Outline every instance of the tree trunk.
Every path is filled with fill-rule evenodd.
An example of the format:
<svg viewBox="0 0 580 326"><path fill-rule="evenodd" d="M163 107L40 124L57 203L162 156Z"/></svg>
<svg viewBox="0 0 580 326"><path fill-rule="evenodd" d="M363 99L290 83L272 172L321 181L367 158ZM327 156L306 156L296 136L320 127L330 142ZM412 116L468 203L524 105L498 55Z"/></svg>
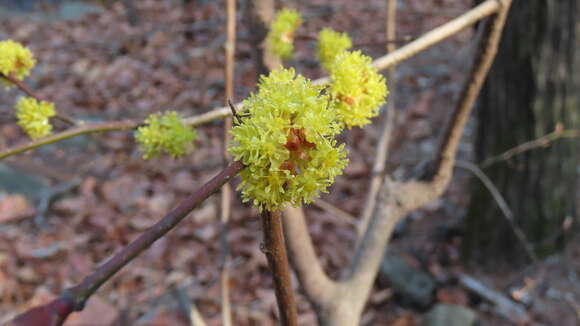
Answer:
<svg viewBox="0 0 580 326"><path fill-rule="evenodd" d="M580 18L577 0L530 0L514 2L509 14L497 57L487 79L479 99L476 156L478 162L499 154L518 145L553 132L560 123L566 129L580 129L580 114L578 82L580 52L574 48L578 45L577 32L580 28ZM579 138L558 139L543 147L531 150L487 167L483 170L495 184L513 211L515 223L522 229L537 254L544 256L563 246L571 230L563 231L563 223L567 218L577 224L576 198L580 151ZM463 253L465 258L472 262L523 264L530 259L489 192L478 181L474 180L471 202L466 219Z"/></svg>

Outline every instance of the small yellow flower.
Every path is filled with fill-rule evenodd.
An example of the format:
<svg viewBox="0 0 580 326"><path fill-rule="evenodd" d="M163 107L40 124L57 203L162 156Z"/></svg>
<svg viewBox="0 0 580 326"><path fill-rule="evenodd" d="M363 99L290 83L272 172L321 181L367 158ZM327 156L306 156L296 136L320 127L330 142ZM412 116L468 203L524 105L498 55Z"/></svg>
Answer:
<svg viewBox="0 0 580 326"><path fill-rule="evenodd" d="M318 39L317 52L322 65L325 69L329 70L332 63L338 54L351 48L353 43L347 33L340 33L333 30L329 28L324 28L319 34Z"/></svg>
<svg viewBox="0 0 580 326"><path fill-rule="evenodd" d="M267 41L273 54L283 59L288 59L292 57L294 49L293 44L295 30L298 28L302 21L300 13L292 9L282 9L276 16L273 22L272 22L270 30L266 38Z"/></svg>
<svg viewBox="0 0 580 326"><path fill-rule="evenodd" d="M15 107L18 124L26 133L31 139L37 139L48 135L51 133L52 129L49 119L56 115L53 103L44 101L37 101L36 99L29 97L20 98Z"/></svg>
<svg viewBox="0 0 580 326"><path fill-rule="evenodd" d="M193 148L193 143L198 137L195 129L190 126L185 125L176 112L171 111L163 114L151 114L145 121L146 125L138 128L135 137L140 146L144 158L147 159L157 156L164 152L168 154L173 158L177 158L190 153Z"/></svg>
<svg viewBox="0 0 580 326"><path fill-rule="evenodd" d="M241 173L243 181L240 186L243 201L250 201L261 210L274 210L289 204L294 206L310 202L333 183L335 177L341 173L347 163L345 145L337 145L334 136L341 131L340 123L336 121L336 112L328 107L329 96L321 93L322 87L312 85L311 81L295 73L293 69L281 69L272 71L267 77L262 76L259 85L259 90L243 102L246 111L240 124L234 127L231 132L235 143L228 149L233 157L243 163L246 167Z"/></svg>
<svg viewBox="0 0 580 326"><path fill-rule="evenodd" d="M370 123L370 118L377 116L381 105L385 104L388 91L385 79L371 64L372 60L370 57L364 55L359 51L352 52L344 51L337 56L331 65L330 69L331 87L331 92L335 101L334 106L343 124L348 128L355 126L361 126Z"/></svg>
<svg viewBox="0 0 580 326"><path fill-rule="evenodd" d="M30 71L34 66L36 62L30 50L19 43L9 40L4 41L0 41L0 73L6 76L12 76L20 81L31 72Z"/></svg>

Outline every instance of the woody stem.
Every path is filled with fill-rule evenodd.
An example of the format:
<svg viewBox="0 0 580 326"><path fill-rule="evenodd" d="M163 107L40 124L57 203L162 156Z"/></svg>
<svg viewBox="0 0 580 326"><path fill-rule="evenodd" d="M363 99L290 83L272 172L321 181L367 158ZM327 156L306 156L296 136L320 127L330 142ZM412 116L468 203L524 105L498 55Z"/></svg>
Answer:
<svg viewBox="0 0 580 326"><path fill-rule="evenodd" d="M263 239L263 251L267 258L271 270L274 283L276 296L279 310L281 325L286 326L297 326L297 313L296 306L290 278L290 271L283 232L282 226L281 213L278 209L274 211L266 211L262 213Z"/></svg>

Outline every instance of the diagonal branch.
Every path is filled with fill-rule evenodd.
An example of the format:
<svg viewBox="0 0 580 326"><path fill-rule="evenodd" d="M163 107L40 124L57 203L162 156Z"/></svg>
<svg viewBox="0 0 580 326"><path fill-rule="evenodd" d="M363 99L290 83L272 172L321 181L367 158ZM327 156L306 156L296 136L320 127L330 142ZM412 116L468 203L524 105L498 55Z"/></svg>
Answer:
<svg viewBox="0 0 580 326"><path fill-rule="evenodd" d="M142 252L148 248L156 241L170 231L194 209L244 168L242 164L236 161L232 163L221 172L184 200L166 216L132 242L117 253L105 263L99 267L79 284L64 291L61 297L46 305L34 308L16 317L11 325L17 325L26 326L39 324L30 324L31 320L38 320L40 315L41 321L55 319L54 323L45 322L41 325L61 325L70 313L82 310L87 300L107 281Z"/></svg>
<svg viewBox="0 0 580 326"><path fill-rule="evenodd" d="M470 172L477 177L489 192L496 202L513 231L516 236L521 243L533 263L538 263L539 259L523 231L516 223L514 219L514 215L501 193L487 175L476 165L470 162L458 160L457 159L454 165Z"/></svg>

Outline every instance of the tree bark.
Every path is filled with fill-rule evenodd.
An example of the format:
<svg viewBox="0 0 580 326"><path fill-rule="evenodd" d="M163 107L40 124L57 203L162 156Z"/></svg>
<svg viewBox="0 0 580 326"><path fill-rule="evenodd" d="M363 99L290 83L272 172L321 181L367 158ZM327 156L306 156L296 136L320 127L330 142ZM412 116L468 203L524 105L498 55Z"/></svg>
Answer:
<svg viewBox="0 0 580 326"><path fill-rule="evenodd" d="M479 99L476 156L478 163L520 144L553 132L560 123L566 129L580 129L579 91L577 87L580 53L575 47L578 43L579 6L576 0L531 0L527 1L515 1L509 14L497 57L487 79ZM513 211L515 222L524 232L528 240L540 257L551 253L563 246L570 231L562 230L563 223L567 219L576 221L577 211L575 194L578 188L579 147L577 138L559 140L492 165L483 169L503 195ZM471 203L466 218L463 257L472 262L522 264L528 260L524 247L517 239L512 228L487 190L474 179Z"/></svg>

